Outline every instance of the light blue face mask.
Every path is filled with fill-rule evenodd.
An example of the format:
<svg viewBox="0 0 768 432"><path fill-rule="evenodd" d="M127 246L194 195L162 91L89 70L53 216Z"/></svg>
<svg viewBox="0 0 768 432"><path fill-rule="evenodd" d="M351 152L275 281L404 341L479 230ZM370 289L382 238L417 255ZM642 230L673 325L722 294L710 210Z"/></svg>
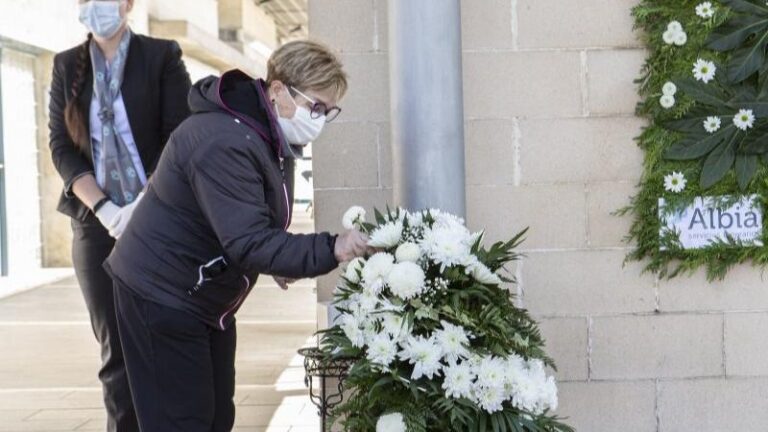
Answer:
<svg viewBox="0 0 768 432"><path fill-rule="evenodd" d="M105 1L91 0L80 5L80 13L79 20L84 25L95 35L104 39L110 39L119 31L123 24L124 20L120 14L120 5L122 1Z"/></svg>

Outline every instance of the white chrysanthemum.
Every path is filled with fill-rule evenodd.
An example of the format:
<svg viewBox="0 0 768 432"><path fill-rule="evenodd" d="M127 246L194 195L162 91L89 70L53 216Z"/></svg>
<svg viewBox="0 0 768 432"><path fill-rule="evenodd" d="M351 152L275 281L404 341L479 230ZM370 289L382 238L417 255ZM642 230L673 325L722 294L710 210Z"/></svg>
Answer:
<svg viewBox="0 0 768 432"><path fill-rule="evenodd" d="M711 2L707 1L700 4L696 6L695 10L697 15L702 18L707 19L711 18L714 14L714 10L713 6Z"/></svg>
<svg viewBox="0 0 768 432"><path fill-rule="evenodd" d="M746 109L742 109L733 117L733 122L736 127L743 131L745 131L753 127L755 121L755 117L752 110Z"/></svg>
<svg viewBox="0 0 768 432"><path fill-rule="evenodd" d="M360 293L355 293L355 300L359 303L360 307L360 311L364 313L368 313L374 311L378 306L380 301L379 292L373 289L365 289Z"/></svg>
<svg viewBox="0 0 768 432"><path fill-rule="evenodd" d="M664 177L664 184L665 190L675 193L679 193L685 189L687 182L684 176L681 172L673 172Z"/></svg>
<svg viewBox="0 0 768 432"><path fill-rule="evenodd" d="M673 43L678 46L684 46L687 42L688 38L686 33L684 32L679 32L675 34Z"/></svg>
<svg viewBox="0 0 768 432"><path fill-rule="evenodd" d="M376 426L376 432L407 432L406 426L402 414L398 413L392 413L390 414L382 415L378 420Z"/></svg>
<svg viewBox="0 0 768 432"><path fill-rule="evenodd" d="M435 209L432 209L428 211L432 216L434 220L433 229L434 227L459 228L465 228L465 223L464 219L455 215Z"/></svg>
<svg viewBox="0 0 768 432"><path fill-rule="evenodd" d="M422 255L421 248L415 243L408 242L400 245L397 249L395 253L396 260L399 262L418 262Z"/></svg>
<svg viewBox="0 0 768 432"><path fill-rule="evenodd" d="M473 254L465 264L466 268L466 272L479 282L486 285L501 285L503 282L499 276L492 271L485 265L478 260Z"/></svg>
<svg viewBox="0 0 768 432"><path fill-rule="evenodd" d="M470 254L471 244L471 235L465 227L458 225L435 227L424 232L424 236L420 243L422 248L427 255L436 262L440 264L443 269L452 266L464 263L468 260Z"/></svg>
<svg viewBox="0 0 768 432"><path fill-rule="evenodd" d="M675 95L677 91L677 87L673 82L669 81L664 84L662 88L662 94L674 96Z"/></svg>
<svg viewBox="0 0 768 432"><path fill-rule="evenodd" d="M702 59L698 59L694 65L693 70L693 74L695 79L703 82L708 83L715 78L716 73L717 69L714 63L710 61L707 61Z"/></svg>
<svg viewBox="0 0 768 432"><path fill-rule="evenodd" d="M677 36L677 32L672 31L668 29L663 33L662 38L664 42L668 45L673 45L675 41L675 37Z"/></svg>
<svg viewBox="0 0 768 432"><path fill-rule="evenodd" d="M506 369L506 363L504 359L492 356L485 356L474 369L477 376L477 385L483 387L503 387Z"/></svg>
<svg viewBox="0 0 768 432"><path fill-rule="evenodd" d="M683 28L682 24L678 21L674 20L669 23L667 27L667 30L671 31L676 33L684 31Z"/></svg>
<svg viewBox="0 0 768 432"><path fill-rule="evenodd" d="M666 109L670 109L671 108L675 105L676 101L675 97L671 95L662 95L660 98L659 102L662 107Z"/></svg>
<svg viewBox="0 0 768 432"><path fill-rule="evenodd" d="M360 224L365 222L366 213L365 209L359 206L352 206L347 210L343 216L342 220L342 224L344 228L350 230L355 228Z"/></svg>
<svg viewBox="0 0 768 432"><path fill-rule="evenodd" d="M468 345L469 347L469 338L467 333L463 327L451 324L445 321L441 321L442 329L435 331L435 337L442 350L445 359L450 363L454 363L461 358L466 358L469 354Z"/></svg>
<svg viewBox="0 0 768 432"><path fill-rule="evenodd" d="M425 338L421 336L410 336L403 345L403 350L398 354L402 360L407 361L415 367L411 375L412 380L418 379L424 376L431 379L441 371L441 364L440 362L442 355L441 349L433 338Z"/></svg>
<svg viewBox="0 0 768 432"><path fill-rule="evenodd" d="M371 233L368 245L377 248L390 248L396 246L401 240L403 232L403 222L398 220L399 221L390 222L379 226Z"/></svg>
<svg viewBox="0 0 768 432"><path fill-rule="evenodd" d="M362 325L360 319L352 314L343 314L340 319L341 323L340 326L346 337L351 341L352 345L358 348L362 348L365 344L365 335L361 327Z"/></svg>
<svg viewBox="0 0 768 432"><path fill-rule="evenodd" d="M395 360L397 353L397 344L392 340L388 334L384 333L379 333L372 336L368 344L367 354L366 356L368 360L381 366L387 367Z"/></svg>
<svg viewBox="0 0 768 432"><path fill-rule="evenodd" d="M370 257L364 265L362 272L362 279L366 286L372 286L375 284L384 282L392 270L394 263L394 256L384 252L379 252Z"/></svg>
<svg viewBox="0 0 768 432"><path fill-rule="evenodd" d="M497 386L489 387L477 386L474 390L474 399L477 404L488 413L494 413L503 409L503 403L506 399L502 388Z"/></svg>
<svg viewBox="0 0 768 432"><path fill-rule="evenodd" d="M721 125L721 119L716 116L709 116L703 123L704 129L709 133L715 133L720 129Z"/></svg>
<svg viewBox="0 0 768 432"><path fill-rule="evenodd" d="M407 213L406 218L410 227L419 227L424 225L424 212L414 212L412 213Z"/></svg>
<svg viewBox="0 0 768 432"><path fill-rule="evenodd" d="M443 368L443 373L445 376L442 387L445 391L446 397L451 398L470 398L472 393L472 384L475 378L471 366L466 362L459 364L450 365Z"/></svg>
<svg viewBox="0 0 768 432"><path fill-rule="evenodd" d="M381 314L383 331L390 335L394 340L399 342L405 340L412 335L410 333L411 330L402 316L396 313L389 312Z"/></svg>
<svg viewBox="0 0 768 432"><path fill-rule="evenodd" d="M401 262L394 265L386 280L386 282L392 294L404 300L412 299L422 293L425 287L425 274L423 270L418 264L411 262Z"/></svg>
<svg viewBox="0 0 768 432"><path fill-rule="evenodd" d="M364 267L365 263L365 259L358 257L350 261L347 266L345 272L344 277L350 282L355 284L360 282L360 273Z"/></svg>

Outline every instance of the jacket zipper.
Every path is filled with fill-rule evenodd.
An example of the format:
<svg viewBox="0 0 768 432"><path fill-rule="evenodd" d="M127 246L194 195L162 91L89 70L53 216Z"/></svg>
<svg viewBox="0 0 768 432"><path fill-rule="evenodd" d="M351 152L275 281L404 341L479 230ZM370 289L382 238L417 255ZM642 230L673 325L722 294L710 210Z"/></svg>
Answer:
<svg viewBox="0 0 768 432"><path fill-rule="evenodd" d="M243 275L243 277L246 283L245 287L242 293L235 301L221 316L219 320L219 326L221 330L225 330L224 321L225 317L237 309L248 294L250 290L250 281L247 276Z"/></svg>

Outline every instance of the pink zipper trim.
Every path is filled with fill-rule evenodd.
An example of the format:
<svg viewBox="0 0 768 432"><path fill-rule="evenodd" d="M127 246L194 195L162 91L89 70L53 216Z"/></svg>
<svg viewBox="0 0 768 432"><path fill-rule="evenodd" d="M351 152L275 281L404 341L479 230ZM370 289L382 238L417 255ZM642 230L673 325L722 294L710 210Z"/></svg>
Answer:
<svg viewBox="0 0 768 432"><path fill-rule="evenodd" d="M233 304L220 318L219 323L219 327L225 331L224 322L225 317L234 311L237 310L248 294L250 290L250 281L247 276L243 275L243 277L246 283L245 289L243 290L243 294L240 295Z"/></svg>

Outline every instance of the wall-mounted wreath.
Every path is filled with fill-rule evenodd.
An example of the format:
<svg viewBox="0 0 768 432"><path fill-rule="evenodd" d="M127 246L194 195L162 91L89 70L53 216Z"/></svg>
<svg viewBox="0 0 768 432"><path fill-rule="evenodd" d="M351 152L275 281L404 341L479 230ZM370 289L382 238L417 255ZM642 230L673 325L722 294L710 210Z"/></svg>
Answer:
<svg viewBox="0 0 768 432"><path fill-rule="evenodd" d="M644 171L638 193L621 213L631 213L635 217L628 239L637 245L627 259L648 261L646 269L669 278L704 266L710 279L723 278L731 266L747 261L762 267L768 263L762 209L768 197L768 61L768 2L752 0L690 1L682 0L643 0L633 11L637 27L642 30L649 54L638 81L641 100L636 112L650 121L637 140L645 152ZM704 243L691 240L706 239Z"/></svg>

